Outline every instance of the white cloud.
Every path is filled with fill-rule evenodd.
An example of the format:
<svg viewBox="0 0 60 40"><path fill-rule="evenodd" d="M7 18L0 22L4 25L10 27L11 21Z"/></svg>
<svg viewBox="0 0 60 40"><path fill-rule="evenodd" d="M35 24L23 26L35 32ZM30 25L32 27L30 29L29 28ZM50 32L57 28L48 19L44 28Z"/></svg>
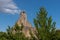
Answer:
<svg viewBox="0 0 60 40"><path fill-rule="evenodd" d="M16 14L14 13L19 13L20 11L16 5L13 1L14 0L0 0L0 12L7 13Z"/></svg>

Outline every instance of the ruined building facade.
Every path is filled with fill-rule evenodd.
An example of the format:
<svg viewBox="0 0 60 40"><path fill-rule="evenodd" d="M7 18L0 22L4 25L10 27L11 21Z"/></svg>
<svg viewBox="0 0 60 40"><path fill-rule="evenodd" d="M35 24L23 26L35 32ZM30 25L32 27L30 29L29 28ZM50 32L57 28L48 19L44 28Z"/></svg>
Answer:
<svg viewBox="0 0 60 40"><path fill-rule="evenodd" d="M33 34L35 33L33 33L35 29L34 29L30 23L28 22L26 12L24 11L23 10L20 14L20 16L17 22L17 23L20 27L22 23L24 25L23 30L22 30L26 37L30 37L30 33L29 30L31 30Z"/></svg>

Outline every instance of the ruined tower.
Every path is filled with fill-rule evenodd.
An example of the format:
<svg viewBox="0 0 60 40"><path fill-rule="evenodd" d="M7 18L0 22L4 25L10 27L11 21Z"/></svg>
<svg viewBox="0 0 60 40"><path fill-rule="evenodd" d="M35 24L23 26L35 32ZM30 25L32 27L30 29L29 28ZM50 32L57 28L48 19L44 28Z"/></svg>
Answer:
<svg viewBox="0 0 60 40"><path fill-rule="evenodd" d="M30 23L28 22L26 12L24 11L23 10L20 14L20 16L17 22L18 25L20 26L22 24L26 27L32 27Z"/></svg>
<svg viewBox="0 0 60 40"><path fill-rule="evenodd" d="M20 14L20 16L17 22L17 23L20 27L22 23L24 25L23 30L23 32L27 38L28 37L30 36L29 31L29 29L33 28L32 27L30 23L28 22L26 12L24 11L23 10Z"/></svg>

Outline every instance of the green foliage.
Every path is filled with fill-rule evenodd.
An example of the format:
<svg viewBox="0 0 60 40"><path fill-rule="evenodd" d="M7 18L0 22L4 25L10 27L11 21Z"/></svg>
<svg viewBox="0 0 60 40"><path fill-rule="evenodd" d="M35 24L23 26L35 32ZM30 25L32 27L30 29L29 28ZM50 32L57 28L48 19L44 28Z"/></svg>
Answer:
<svg viewBox="0 0 60 40"><path fill-rule="evenodd" d="M0 40L27 40L27 39L23 33L22 31L23 27L23 25L21 25L21 27L16 24L15 24L14 28L12 27L11 29L9 25L6 33L2 32L0 34ZM13 32L15 29L15 34L13 34Z"/></svg>
<svg viewBox="0 0 60 40"><path fill-rule="evenodd" d="M32 30L29 30L31 36L29 40L37 40L36 36L33 35L36 35L32 33Z"/></svg>
<svg viewBox="0 0 60 40"><path fill-rule="evenodd" d="M23 23L21 26L18 26L16 23L15 28L16 33L14 35L15 40L25 40L26 39L25 36L22 31L23 27Z"/></svg>
<svg viewBox="0 0 60 40"><path fill-rule="evenodd" d="M55 25L57 23L53 22L52 21L52 17L50 16L51 17L47 17L47 12L43 6L42 9L41 7L37 15L37 16L34 20L34 22L37 32L36 36L38 37L38 40L56 40L56 39L55 32L56 34Z"/></svg>
<svg viewBox="0 0 60 40"><path fill-rule="evenodd" d="M56 30L56 32L57 40L60 40L60 30Z"/></svg>
<svg viewBox="0 0 60 40"><path fill-rule="evenodd" d="M15 31L22 31L23 27L24 27L22 23L21 26L18 26L18 24L15 24L15 28L14 26Z"/></svg>
<svg viewBox="0 0 60 40"><path fill-rule="evenodd" d="M6 33L4 32L0 32L0 40L7 40L6 37Z"/></svg>

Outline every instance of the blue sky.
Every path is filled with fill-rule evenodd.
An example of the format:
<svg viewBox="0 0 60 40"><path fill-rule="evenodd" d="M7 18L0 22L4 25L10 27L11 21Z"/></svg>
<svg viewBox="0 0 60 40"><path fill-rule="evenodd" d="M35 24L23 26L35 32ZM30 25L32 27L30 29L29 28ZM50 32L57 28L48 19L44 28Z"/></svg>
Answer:
<svg viewBox="0 0 60 40"><path fill-rule="evenodd" d="M56 28L59 29L60 29L60 17L59 19L60 15L60 0L0 0L0 31L6 31L6 30L8 27L8 25L12 27L16 22L18 20L20 11L23 10L25 10L27 15L28 21L33 25L31 26L35 26L33 24L33 18L37 17L36 16L36 12L38 12L39 8L42 6L44 6L48 12L48 16L52 16L54 22L55 20L56 22Z"/></svg>

